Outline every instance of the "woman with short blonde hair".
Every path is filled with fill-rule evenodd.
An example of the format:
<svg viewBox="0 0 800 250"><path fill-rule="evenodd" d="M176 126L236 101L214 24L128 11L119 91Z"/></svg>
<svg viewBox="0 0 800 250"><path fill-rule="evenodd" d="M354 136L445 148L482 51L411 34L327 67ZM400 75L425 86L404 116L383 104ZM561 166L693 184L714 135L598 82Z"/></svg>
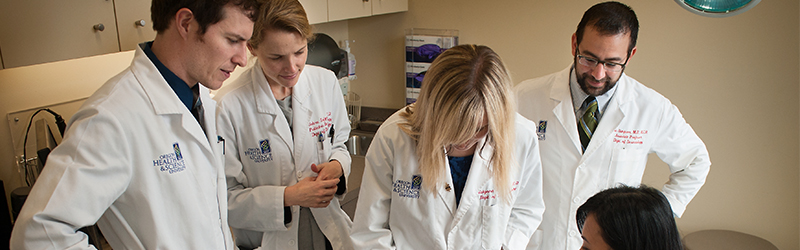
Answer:
<svg viewBox="0 0 800 250"><path fill-rule="evenodd" d="M217 95L218 104L217 121L219 134L226 145L225 170L228 187L229 222L239 249L326 250L351 250L352 244L349 236L351 221L339 203L343 198L350 169L351 158L344 144L349 136L350 128L343 97L336 77L331 71L324 68L306 64L309 40L314 36L302 5L296 0L260 0L262 4L260 14L255 22L252 38L248 42L248 48L256 58L255 64L231 84L227 92Z"/></svg>
<svg viewBox="0 0 800 250"><path fill-rule="evenodd" d="M257 49L262 42L268 30L272 29L290 32L297 32L300 36L304 38L309 42L313 40L313 36L312 27L309 22L305 10L298 0L261 0L262 4L260 9L262 18L258 18L254 24L254 31L251 38L248 41L248 45Z"/></svg>

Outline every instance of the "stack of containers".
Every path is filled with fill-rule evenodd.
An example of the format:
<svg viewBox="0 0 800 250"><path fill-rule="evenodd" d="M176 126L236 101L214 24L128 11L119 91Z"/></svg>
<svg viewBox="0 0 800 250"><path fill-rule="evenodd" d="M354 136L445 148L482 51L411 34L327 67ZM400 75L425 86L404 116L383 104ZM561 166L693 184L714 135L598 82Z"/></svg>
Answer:
<svg viewBox="0 0 800 250"><path fill-rule="evenodd" d="M458 45L458 30L432 29L421 29L413 28L406 30L405 44L406 54L406 105L414 103L419 95L421 84L425 74L433 61L443 52L448 49Z"/></svg>

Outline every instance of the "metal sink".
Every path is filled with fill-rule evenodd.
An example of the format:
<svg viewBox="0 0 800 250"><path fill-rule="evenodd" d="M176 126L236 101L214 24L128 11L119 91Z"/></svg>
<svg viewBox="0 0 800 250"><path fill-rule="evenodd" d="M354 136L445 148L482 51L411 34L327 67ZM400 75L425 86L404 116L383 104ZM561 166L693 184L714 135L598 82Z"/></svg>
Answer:
<svg viewBox="0 0 800 250"><path fill-rule="evenodd" d="M342 209L353 219L360 189L362 176L364 172L365 164L365 155L375 134L358 130L352 131L346 143L346 146L351 155L352 161L350 174L347 179L347 193L344 201L342 204Z"/></svg>
<svg viewBox="0 0 800 250"><path fill-rule="evenodd" d="M346 144L347 148L351 155L356 156L365 156L371 142L374 136L373 134L350 133L351 134Z"/></svg>

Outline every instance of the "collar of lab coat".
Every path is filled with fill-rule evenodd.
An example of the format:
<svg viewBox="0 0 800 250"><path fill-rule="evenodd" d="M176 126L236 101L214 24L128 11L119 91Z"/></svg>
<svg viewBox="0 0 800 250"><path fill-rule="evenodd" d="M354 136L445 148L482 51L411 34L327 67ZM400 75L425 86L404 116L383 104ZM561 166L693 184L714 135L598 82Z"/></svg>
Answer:
<svg viewBox="0 0 800 250"><path fill-rule="evenodd" d="M457 205L453 187L450 192L446 190L446 186L442 186L438 188L438 195L445 204L452 215L454 215L451 225L457 225L465 213L457 213L458 210L468 210L479 202L478 192L492 177L493 172L491 168L490 160L494 150L491 145L486 144L486 136L477 144L475 155L473 153L473 161L470 168L465 186L462 192L460 205ZM449 163L446 159L447 168L445 172L447 185L454 186L452 179Z"/></svg>
<svg viewBox="0 0 800 250"><path fill-rule="evenodd" d="M278 106L275 98L265 76L258 60L257 59L250 72L250 77L254 83L253 88L256 98L255 97L258 112L268 114L277 115L280 110ZM297 84L292 89L292 100L295 101L304 107L308 100L310 95L310 90L308 84L306 84L307 80L307 76L301 72ZM293 105L292 109L296 109L299 108Z"/></svg>
<svg viewBox="0 0 800 250"><path fill-rule="evenodd" d="M210 141L212 136L216 138L216 126L209 126L215 124L215 110L216 102L210 98L209 92L207 88L203 86L199 86L199 93L205 113L204 117L207 131L204 132L193 116L190 112L174 93L164 78L139 46L137 46L132 64L130 68L131 72L136 76L145 93L148 97L154 111L158 115L172 115L177 114L182 116L182 127L186 130L207 150L211 153Z"/></svg>
<svg viewBox="0 0 800 250"><path fill-rule="evenodd" d="M591 155L598 149L602 142L612 135L613 131L620 123L625 116L626 108L635 96L631 94L631 79L623 72L617 83L616 91L609 102L604 114L597 127L592 140L583 154L583 156ZM575 117L569 83L571 69L572 65L558 73L552 86L550 92L550 98L558 103L553 111L558 120L564 127L574 145L575 152L580 154L581 146L577 128L577 121ZM581 162L588 157L586 157L582 157Z"/></svg>
<svg viewBox="0 0 800 250"><path fill-rule="evenodd" d="M289 128L288 123L278 105L261 67L260 63L257 59L250 71L250 77L253 83L253 92L255 96L256 107L258 112L275 116L274 120L276 124L274 125L280 137L294 155L295 149L295 141ZM293 124L307 124L310 116L311 112L307 105L311 93L307 74L301 72L297 83L292 89L292 94ZM295 133L302 133L298 129Z"/></svg>

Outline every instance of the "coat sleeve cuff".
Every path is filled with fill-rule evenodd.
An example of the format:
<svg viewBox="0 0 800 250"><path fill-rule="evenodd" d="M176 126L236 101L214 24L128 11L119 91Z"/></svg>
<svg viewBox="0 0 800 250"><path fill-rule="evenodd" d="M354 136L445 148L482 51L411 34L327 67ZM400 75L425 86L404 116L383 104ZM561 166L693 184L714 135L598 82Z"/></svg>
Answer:
<svg viewBox="0 0 800 250"><path fill-rule="evenodd" d="M686 206L676 199L671 195L666 195L665 193L665 196L670 204L671 208L672 208L673 214L676 218L680 218L681 217L685 210Z"/></svg>

